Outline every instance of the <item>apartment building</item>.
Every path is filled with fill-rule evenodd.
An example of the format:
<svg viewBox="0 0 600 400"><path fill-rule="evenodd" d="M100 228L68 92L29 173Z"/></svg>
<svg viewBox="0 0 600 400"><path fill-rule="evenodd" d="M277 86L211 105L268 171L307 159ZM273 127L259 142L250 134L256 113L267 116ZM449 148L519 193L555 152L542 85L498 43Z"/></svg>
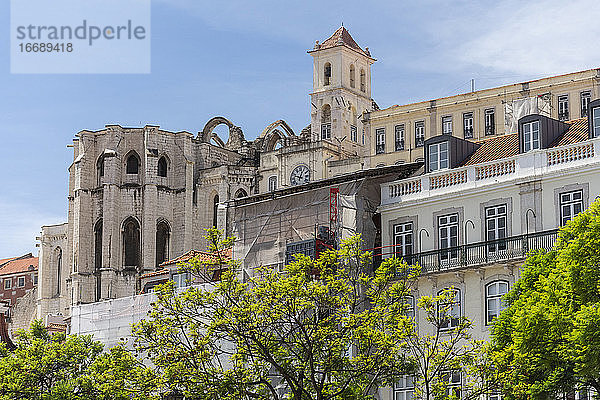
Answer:
<svg viewBox="0 0 600 400"><path fill-rule="evenodd" d="M473 337L488 340L495 319L503 309L502 296L510 290L520 275L520 269L528 251L540 249L551 250L557 236L558 229L583 210L600 195L600 100L590 101L585 117L565 122L538 113L519 118L515 133L476 141L442 134L424 140L425 166L421 174L412 177L381 185L381 204L383 257L401 256L410 264L422 266L422 273L411 302L424 295L436 295L442 290L452 287L456 294L449 321L449 328L463 316L468 317L475 325ZM408 399L414 390L413 381L404 379L401 386L381 390L383 399ZM422 333L432 328L424 322L424 314L415 316ZM463 378L457 375L455 385L460 385Z"/></svg>

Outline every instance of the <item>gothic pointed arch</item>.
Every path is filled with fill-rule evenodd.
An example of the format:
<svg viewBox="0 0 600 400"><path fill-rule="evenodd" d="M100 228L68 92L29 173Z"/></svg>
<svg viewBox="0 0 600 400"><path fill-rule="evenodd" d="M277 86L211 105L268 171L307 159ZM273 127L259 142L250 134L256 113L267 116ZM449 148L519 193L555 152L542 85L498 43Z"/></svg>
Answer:
<svg viewBox="0 0 600 400"><path fill-rule="evenodd" d="M94 266L95 288L95 300L98 301L101 299L101 291L102 285L101 281L102 257L103 243L102 245L103 227L103 220L101 217L94 226Z"/></svg>
<svg viewBox="0 0 600 400"><path fill-rule="evenodd" d="M130 216L123 221L122 228L122 244L123 266L127 268L132 268L139 269L141 261L140 253L141 245L141 233L139 221L134 217Z"/></svg>
<svg viewBox="0 0 600 400"><path fill-rule="evenodd" d="M124 158L125 162L125 166L126 174L135 174L135 175L139 174L141 166L141 158L135 150L130 150Z"/></svg>
<svg viewBox="0 0 600 400"><path fill-rule="evenodd" d="M277 120L268 125L262 132L259 137L259 139L262 139L262 151L271 151L275 149L278 144L283 145L286 137L294 137L296 136L294 132L290 126L283 120Z"/></svg>
<svg viewBox="0 0 600 400"><path fill-rule="evenodd" d="M55 279L56 278L54 290L54 295L58 297L61 293L62 270L63 262L63 252L61 247L56 247L53 254L54 264L56 267Z"/></svg>
<svg viewBox="0 0 600 400"><path fill-rule="evenodd" d="M167 155L163 155L159 157L157 164L157 175L160 177L167 177L170 163L169 159Z"/></svg>
<svg viewBox="0 0 600 400"><path fill-rule="evenodd" d="M101 187L103 179L105 172L105 158L103 153L97 160L96 166L97 178L97 185Z"/></svg>
<svg viewBox="0 0 600 400"><path fill-rule="evenodd" d="M240 198L247 197L248 195L247 191L245 189L241 188L237 190L235 194L235 198Z"/></svg>
<svg viewBox="0 0 600 400"><path fill-rule="evenodd" d="M161 264L169 259L169 250L170 244L171 228L169 223L165 218L161 218L157 220L156 233L156 265L157 267Z"/></svg>

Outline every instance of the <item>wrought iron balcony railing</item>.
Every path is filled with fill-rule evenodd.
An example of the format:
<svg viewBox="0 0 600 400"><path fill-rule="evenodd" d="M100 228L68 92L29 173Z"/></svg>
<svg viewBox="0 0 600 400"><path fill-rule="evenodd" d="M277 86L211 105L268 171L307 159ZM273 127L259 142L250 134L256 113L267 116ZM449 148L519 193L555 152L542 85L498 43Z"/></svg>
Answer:
<svg viewBox="0 0 600 400"><path fill-rule="evenodd" d="M543 249L549 251L553 247L557 237L558 230L550 230L528 234L509 237L497 240L480 242L459 246L423 252L416 254L404 255L397 253L393 246L388 246L378 249L374 249L374 260L381 260L381 256L386 257L394 256L402 258L410 265L420 265L422 274L426 274L499 262L506 262L525 258L530 251Z"/></svg>

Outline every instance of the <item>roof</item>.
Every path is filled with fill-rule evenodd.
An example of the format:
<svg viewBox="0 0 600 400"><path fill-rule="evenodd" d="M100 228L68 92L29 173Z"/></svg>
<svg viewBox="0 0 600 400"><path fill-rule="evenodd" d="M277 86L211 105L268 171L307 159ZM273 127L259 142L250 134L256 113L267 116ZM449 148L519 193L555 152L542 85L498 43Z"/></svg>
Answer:
<svg viewBox="0 0 600 400"><path fill-rule="evenodd" d="M368 57L371 57L367 47L365 51L358 45L352 37L349 32L345 27L341 26L326 40L319 44L317 43L314 50L319 50L341 46L345 46L350 48Z"/></svg>
<svg viewBox="0 0 600 400"><path fill-rule="evenodd" d="M26 272L34 271L38 269L39 259L38 257L33 257L30 253L23 256L0 260L0 275L7 275Z"/></svg>
<svg viewBox="0 0 600 400"><path fill-rule="evenodd" d="M480 145L462 166L484 163L517 155L520 151L518 133L514 133L483 140L476 142ZM581 142L588 139L588 126L587 117L576 119L577 120L565 121L569 126L566 132L557 138L549 147L561 146Z"/></svg>
<svg viewBox="0 0 600 400"><path fill-rule="evenodd" d="M187 262L193 258L197 258L201 261L218 261L218 257L215 253L207 252L196 250L190 250L180 256L162 263L160 266L163 267L171 266ZM232 249L230 248L222 251L221 254L222 258L227 261L231 259L232 255Z"/></svg>

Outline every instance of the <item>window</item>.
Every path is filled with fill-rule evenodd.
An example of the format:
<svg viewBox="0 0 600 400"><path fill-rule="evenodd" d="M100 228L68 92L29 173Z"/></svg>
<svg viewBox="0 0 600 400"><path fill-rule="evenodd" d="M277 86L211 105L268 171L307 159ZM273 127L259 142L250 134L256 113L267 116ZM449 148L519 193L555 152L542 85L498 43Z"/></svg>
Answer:
<svg viewBox="0 0 600 400"><path fill-rule="evenodd" d="M4 280L4 289L9 289L11 288L11 284L12 284L11 278L9 278Z"/></svg>
<svg viewBox="0 0 600 400"><path fill-rule="evenodd" d="M127 159L126 164L126 173L129 174L138 174L139 170L139 162L138 158L135 154L131 154Z"/></svg>
<svg viewBox="0 0 600 400"><path fill-rule="evenodd" d="M169 254L169 250L170 228L167 222L162 220L157 223L156 232L156 252L155 256L156 266L157 267L164 262L168 260Z"/></svg>
<svg viewBox="0 0 600 400"><path fill-rule="evenodd" d="M487 109L484 111L485 125L485 134L488 135L493 135L495 132L495 110L493 109Z"/></svg>
<svg viewBox="0 0 600 400"><path fill-rule="evenodd" d="M330 85L331 82L332 70L331 64L328 62L324 65L324 84L325 86Z"/></svg>
<svg viewBox="0 0 600 400"><path fill-rule="evenodd" d="M565 226L567 222L573 218L582 211L583 207L583 195L582 190L579 190L560 194L560 206L561 226Z"/></svg>
<svg viewBox="0 0 600 400"><path fill-rule="evenodd" d="M404 306L405 304L404 315L407 317L415 319L415 300L414 296L410 295L405 297L404 298Z"/></svg>
<svg viewBox="0 0 600 400"><path fill-rule="evenodd" d="M358 142L357 132L357 128L356 125L350 125L350 137L351 141L356 142Z"/></svg>
<svg viewBox="0 0 600 400"><path fill-rule="evenodd" d="M486 287L486 325L490 324L499 316L500 312L506 308L502 300L502 296L508 293L508 282L504 281L497 281L489 283Z"/></svg>
<svg viewBox="0 0 600 400"><path fill-rule="evenodd" d="M436 170L448 168L448 142L439 142L441 143L432 144L428 146L429 154L429 171L436 171Z"/></svg>
<svg viewBox="0 0 600 400"><path fill-rule="evenodd" d="M62 261L62 254L63 256L62 250L59 246L54 250L54 254L56 265L56 271L55 294L56 296L60 295L61 291ZM74 268L77 263L77 256L79 255L75 252L74 261Z"/></svg>
<svg viewBox="0 0 600 400"><path fill-rule="evenodd" d="M581 117L585 117L588 116L588 112L589 104L591 100L591 92L589 91L584 91L580 93L580 95Z"/></svg>
<svg viewBox="0 0 600 400"><path fill-rule="evenodd" d="M425 128L424 121L417 121L419 122L415 122L415 147L420 147L424 146L425 136Z"/></svg>
<svg viewBox="0 0 600 400"><path fill-rule="evenodd" d="M351 88L355 88L355 68L353 64L351 64L350 67L350 86Z"/></svg>
<svg viewBox="0 0 600 400"><path fill-rule="evenodd" d="M33 276L33 284L36 285L38 284L38 276L39 275L35 274Z"/></svg>
<svg viewBox="0 0 600 400"><path fill-rule="evenodd" d="M127 267L139 267L140 263L140 228L138 222L134 218L130 217L123 223L123 265Z"/></svg>
<svg viewBox="0 0 600 400"><path fill-rule="evenodd" d="M385 128L377 128L376 131L376 154L380 154L385 153Z"/></svg>
<svg viewBox="0 0 600 400"><path fill-rule="evenodd" d="M568 120L569 118L569 102L568 95L560 95L562 96L558 96L558 119L562 121Z"/></svg>
<svg viewBox="0 0 600 400"><path fill-rule="evenodd" d="M183 288L188 286L189 282L189 274L187 273L178 273L173 275L173 279L176 288Z"/></svg>
<svg viewBox="0 0 600 400"><path fill-rule="evenodd" d="M102 251L103 221L102 219L99 219L94 227L94 267L95 285L96 295L95 297L96 301L99 301L101 297L101 283L102 255Z"/></svg>
<svg viewBox="0 0 600 400"><path fill-rule="evenodd" d="M24 287L25 285L25 277L23 276L21 276L17 278L17 287Z"/></svg>
<svg viewBox="0 0 600 400"><path fill-rule="evenodd" d="M365 129L363 126L362 131L362 145L366 144L365 143Z"/></svg>
<svg viewBox="0 0 600 400"><path fill-rule="evenodd" d="M464 113L463 116L463 125L464 137L465 139L469 139L473 138L474 121L472 112L468 112L470 113Z"/></svg>
<svg viewBox="0 0 600 400"><path fill-rule="evenodd" d="M593 122L592 120L593 137L600 137L600 107L594 107L592 112L592 116Z"/></svg>
<svg viewBox="0 0 600 400"><path fill-rule="evenodd" d="M458 256L457 245L458 247L458 214L452 214L438 217L438 229L439 249L441 249L440 255L441 261L448 261L452 259L456 259ZM449 251L444 249L452 249Z"/></svg>
<svg viewBox="0 0 600 400"><path fill-rule="evenodd" d="M220 196L216 195L213 200L213 228L217 228L218 212L219 197Z"/></svg>
<svg viewBox="0 0 600 400"><path fill-rule="evenodd" d="M486 240L493 243L488 243L488 251L493 252L497 250L506 250L506 241L497 241L506 238L507 220L507 206L505 204L496 206L485 208L486 222Z"/></svg>
<svg viewBox="0 0 600 400"><path fill-rule="evenodd" d="M534 122L524 123L523 126L523 151L527 152L531 150L540 148L539 133L539 121L532 121Z"/></svg>
<svg viewBox="0 0 600 400"><path fill-rule="evenodd" d="M460 399L461 397L461 393L462 377L461 372L456 370L450 371L445 371L441 373L441 379L443 383L446 387L446 396L449 397L451 396Z"/></svg>
<svg viewBox="0 0 600 400"><path fill-rule="evenodd" d="M366 92L366 75L364 69L361 69L360 72L360 89L362 92Z"/></svg>
<svg viewBox="0 0 600 400"><path fill-rule="evenodd" d="M413 222L403 223L394 225L394 245L395 253L397 257L405 257L413 254Z"/></svg>
<svg viewBox="0 0 600 400"><path fill-rule="evenodd" d="M321 138L322 140L326 140L331 138L331 110L330 106L327 104L322 108L321 125Z"/></svg>
<svg viewBox="0 0 600 400"><path fill-rule="evenodd" d="M268 188L269 192L273 192L273 191L277 190L277 176L270 176L268 182Z"/></svg>
<svg viewBox="0 0 600 400"><path fill-rule="evenodd" d="M438 305L438 316L441 321L440 329L451 329L456 327L460 324L461 310L461 293L459 289L445 289L438 292L438 296L446 292L450 293L450 296L447 301Z"/></svg>
<svg viewBox="0 0 600 400"><path fill-rule="evenodd" d="M97 164L97 185L100 186L102 185L102 179L104 176L104 172L105 166L104 157L102 156L98 159Z"/></svg>
<svg viewBox="0 0 600 400"><path fill-rule="evenodd" d="M163 177L167 177L167 162L165 158L166 157L160 157L160 159L158 161L158 176Z"/></svg>
<svg viewBox="0 0 600 400"><path fill-rule="evenodd" d="M407 375L403 375L398 382L394 384L394 395L393 400L412 400L414 396L414 377Z"/></svg>
<svg viewBox="0 0 600 400"><path fill-rule="evenodd" d="M404 149L404 142L405 128L404 124L400 124L402 125L396 125L395 128L395 151L405 150Z"/></svg>
<svg viewBox="0 0 600 400"><path fill-rule="evenodd" d="M453 132L452 125L452 117L450 116L446 116L442 118L442 134L447 135L452 135L452 130Z"/></svg>

